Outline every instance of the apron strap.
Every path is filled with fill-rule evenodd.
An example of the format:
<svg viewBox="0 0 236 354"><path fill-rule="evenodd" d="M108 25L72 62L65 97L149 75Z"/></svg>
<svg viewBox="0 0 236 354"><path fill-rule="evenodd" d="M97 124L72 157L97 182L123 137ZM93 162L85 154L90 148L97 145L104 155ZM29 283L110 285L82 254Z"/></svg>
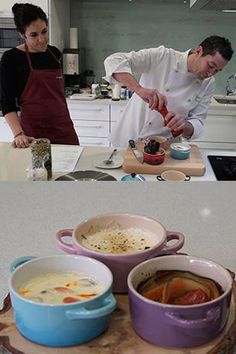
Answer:
<svg viewBox="0 0 236 354"><path fill-rule="evenodd" d="M26 43L25 42L25 47L27 59L28 63L30 67L30 71L34 70L33 69L32 64L29 53L28 47Z"/></svg>

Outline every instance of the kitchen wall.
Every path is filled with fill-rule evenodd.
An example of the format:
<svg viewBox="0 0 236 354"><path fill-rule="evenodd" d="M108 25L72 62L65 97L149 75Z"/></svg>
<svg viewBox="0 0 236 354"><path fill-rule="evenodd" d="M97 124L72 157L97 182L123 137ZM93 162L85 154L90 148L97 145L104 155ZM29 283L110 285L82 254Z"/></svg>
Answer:
<svg viewBox="0 0 236 354"><path fill-rule="evenodd" d="M70 20L71 27L79 27L79 39L80 47L85 48L86 69L92 69L95 73L96 78L99 79L104 75L104 69L103 62L106 56L114 52L136 50L151 47L156 47L162 44L180 50L185 50L196 46L206 37L210 35L215 34L229 38L235 51L235 55L225 69L216 75L216 93L224 93L227 77L236 71L236 45L235 26L236 14L210 10L195 10L189 8L189 0L85 0L70 0L71 9Z"/></svg>

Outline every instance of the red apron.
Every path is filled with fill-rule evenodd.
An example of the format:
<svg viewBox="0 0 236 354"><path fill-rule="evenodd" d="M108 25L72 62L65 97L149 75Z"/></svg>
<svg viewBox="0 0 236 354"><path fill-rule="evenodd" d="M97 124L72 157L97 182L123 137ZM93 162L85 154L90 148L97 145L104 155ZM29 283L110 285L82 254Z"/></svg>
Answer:
<svg viewBox="0 0 236 354"><path fill-rule="evenodd" d="M27 46L26 47L26 52L27 58L30 68L30 74L20 100L20 109L21 107L20 121L22 128L27 135L36 138L48 138L53 144L80 144L74 128L73 123L70 117L64 93L64 85L62 71L61 69L33 69ZM59 62L52 52L48 49L48 50L58 63Z"/></svg>

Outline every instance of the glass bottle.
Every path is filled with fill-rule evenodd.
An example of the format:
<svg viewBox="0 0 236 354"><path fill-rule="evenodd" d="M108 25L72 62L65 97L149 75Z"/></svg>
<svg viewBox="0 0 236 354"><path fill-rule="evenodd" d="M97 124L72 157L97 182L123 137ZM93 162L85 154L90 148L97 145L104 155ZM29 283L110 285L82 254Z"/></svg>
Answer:
<svg viewBox="0 0 236 354"><path fill-rule="evenodd" d="M52 164L51 151L51 147L50 140L45 138L38 138L40 139L36 139L30 144L32 155L32 169L39 168L45 168L47 172L47 180L50 180L52 177Z"/></svg>

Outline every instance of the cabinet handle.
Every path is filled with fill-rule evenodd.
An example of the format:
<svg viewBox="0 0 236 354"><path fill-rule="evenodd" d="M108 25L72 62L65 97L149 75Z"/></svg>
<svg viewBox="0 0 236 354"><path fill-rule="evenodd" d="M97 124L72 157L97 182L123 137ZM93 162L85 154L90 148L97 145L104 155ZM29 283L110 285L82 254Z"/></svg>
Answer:
<svg viewBox="0 0 236 354"><path fill-rule="evenodd" d="M102 126L94 126L86 125L82 126L78 125L73 125L77 128L93 128L100 129L104 127Z"/></svg>
<svg viewBox="0 0 236 354"><path fill-rule="evenodd" d="M71 111L74 110L72 111L80 112L78 111L87 112L88 111L97 112L104 111L101 109L84 109L78 108L80 109L76 108L78 109L74 108L74 109L70 107Z"/></svg>

